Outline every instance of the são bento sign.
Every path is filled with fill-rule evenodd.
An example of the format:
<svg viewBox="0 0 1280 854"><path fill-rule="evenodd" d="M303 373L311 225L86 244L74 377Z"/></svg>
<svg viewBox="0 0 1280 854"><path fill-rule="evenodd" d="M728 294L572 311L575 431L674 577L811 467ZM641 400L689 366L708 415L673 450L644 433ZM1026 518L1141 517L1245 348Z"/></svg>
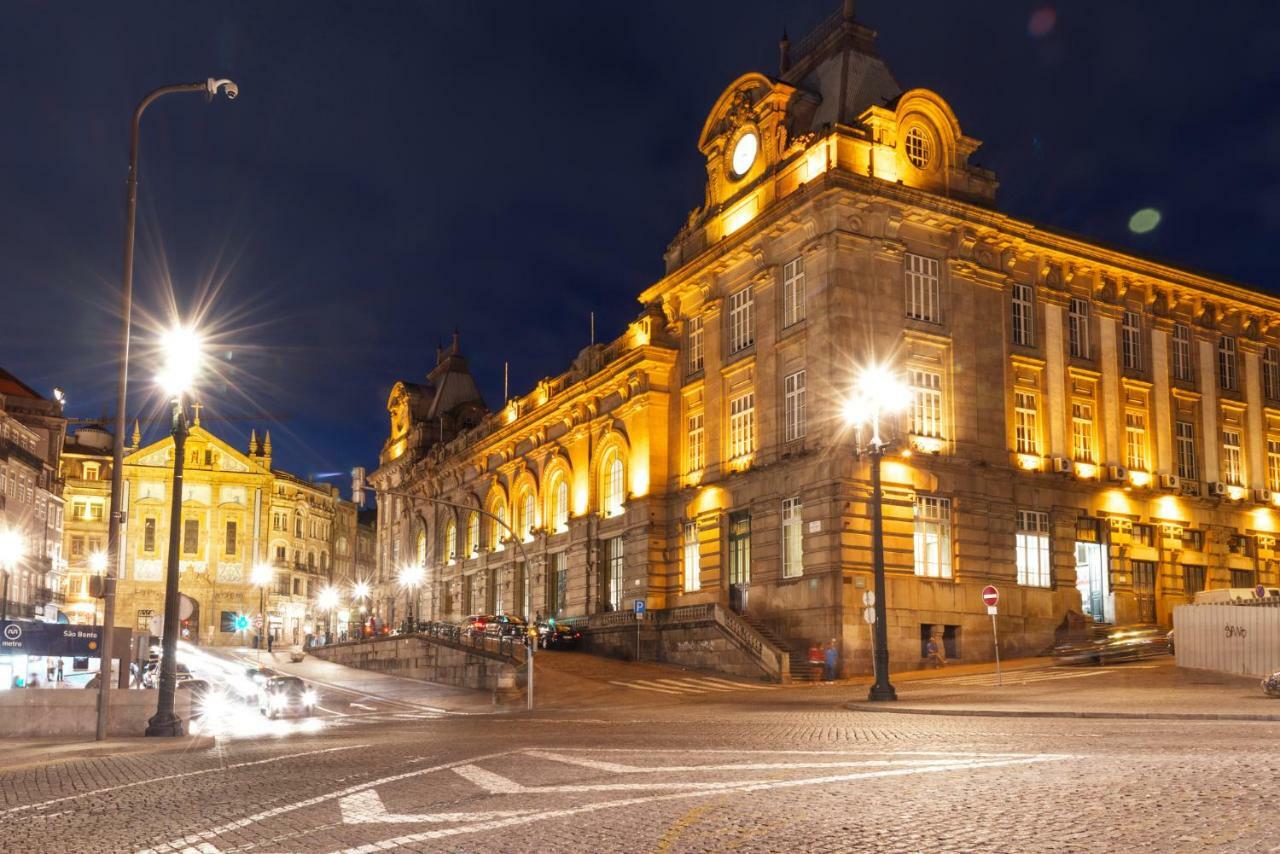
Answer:
<svg viewBox="0 0 1280 854"><path fill-rule="evenodd" d="M74 626L68 624L29 622L5 621L0 624L0 654L17 654L86 657L99 657L102 629L96 626Z"/></svg>

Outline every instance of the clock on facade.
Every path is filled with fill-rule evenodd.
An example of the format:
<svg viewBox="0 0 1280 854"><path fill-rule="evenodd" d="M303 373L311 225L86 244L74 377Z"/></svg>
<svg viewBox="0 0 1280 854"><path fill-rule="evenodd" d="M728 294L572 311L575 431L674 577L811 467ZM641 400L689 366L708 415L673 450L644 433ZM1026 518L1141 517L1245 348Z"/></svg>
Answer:
<svg viewBox="0 0 1280 854"><path fill-rule="evenodd" d="M758 153L758 137L754 131L748 131L740 136L734 146L731 161L731 166L736 177L741 177L750 169Z"/></svg>

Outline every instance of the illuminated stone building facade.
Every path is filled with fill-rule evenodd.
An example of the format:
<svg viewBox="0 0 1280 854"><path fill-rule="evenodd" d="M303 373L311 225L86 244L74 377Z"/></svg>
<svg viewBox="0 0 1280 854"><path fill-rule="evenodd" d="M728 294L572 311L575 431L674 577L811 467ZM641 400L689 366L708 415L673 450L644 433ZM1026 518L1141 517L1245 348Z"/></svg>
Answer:
<svg viewBox="0 0 1280 854"><path fill-rule="evenodd" d="M644 600L651 611L710 601L743 610L794 649L838 637L845 670L869 671L870 627L863 622L863 594L871 588L869 469L841 415L860 365L887 363L910 388L910 404L886 432L895 442L884 467L889 630L894 666L918 665L928 635L941 632L953 657L977 661L992 656L991 624L979 593L989 583L1000 588L1000 636L1007 654L1037 653L1074 612L1101 622L1170 622L1171 609L1202 589L1277 584L1276 502L1280 501L1280 300L1048 230L997 212L995 175L969 161L977 147L941 96L924 88L901 91L848 4L797 45L782 44L780 74L744 74L714 104L697 141L708 167L705 197L666 251L666 274L639 296L643 311L620 339L583 350L567 371L490 413L442 420L435 385L398 385L389 402L393 429L371 483L490 510L515 524L529 558L527 567L493 524L474 513L380 496L380 570L389 607L396 565L421 559L429 576L423 607L441 620L506 609L521 612L526 582L534 614L596 615Z"/></svg>
<svg viewBox="0 0 1280 854"><path fill-rule="evenodd" d="M202 426L197 415L186 443L183 513L179 557L184 636L203 644L241 644L256 632L241 633L233 628L235 615L257 616L262 596L249 578L254 564L269 563L275 574L265 593L267 625L273 637L281 643L300 643L328 618L316 610L316 594L327 584L341 585L353 567L357 534L355 505L340 498L335 486L310 482L273 468L270 432L260 442L255 431L246 453L232 447ZM174 444L171 435L144 447L136 425L124 462L127 519L123 565L117 586L116 625L154 632L163 613L165 568L169 538ZM92 556L105 550L111 474L111 434L89 426L76 432L62 461L70 519L65 533L71 573L67 611L74 621L88 623L101 613L101 603L90 595L89 576L97 571Z"/></svg>

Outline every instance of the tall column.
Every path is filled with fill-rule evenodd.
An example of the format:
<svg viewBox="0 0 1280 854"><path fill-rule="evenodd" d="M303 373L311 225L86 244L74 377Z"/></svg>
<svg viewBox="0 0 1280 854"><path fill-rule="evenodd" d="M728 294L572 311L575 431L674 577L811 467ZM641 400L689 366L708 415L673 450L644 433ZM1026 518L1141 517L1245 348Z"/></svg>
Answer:
<svg viewBox="0 0 1280 854"><path fill-rule="evenodd" d="M1049 454L1054 457L1070 457L1066 426L1069 419L1068 408L1069 404L1065 386L1065 376L1063 320L1064 308L1060 303L1047 301L1043 302L1045 322L1045 349L1047 365L1046 388L1048 398L1047 415L1049 422Z"/></svg>
<svg viewBox="0 0 1280 854"><path fill-rule="evenodd" d="M1120 397L1119 380L1120 365L1117 343L1118 319L1099 310L1100 365L1102 370L1102 397L1100 411L1103 421L1104 446L1101 450L1099 458L1112 465L1123 465L1125 461L1121 429L1123 418L1123 409Z"/></svg>
<svg viewBox="0 0 1280 854"><path fill-rule="evenodd" d="M1243 358L1243 388L1248 409L1246 419L1247 428L1245 441L1249 475L1249 485L1255 488L1264 488L1267 484L1265 461L1266 434L1264 429L1261 386L1259 344L1241 339L1240 348Z"/></svg>
<svg viewBox="0 0 1280 854"><path fill-rule="evenodd" d="M1155 418L1156 458L1153 462L1152 471L1167 474L1174 472L1173 435L1168 348L1168 321L1157 321L1158 325L1151 330L1151 360L1153 380L1153 398Z"/></svg>
<svg viewBox="0 0 1280 854"><path fill-rule="evenodd" d="M1221 473L1219 461L1219 449L1221 441L1218 425L1218 410L1216 376L1216 355L1214 342L1201 338L1197 341L1198 352L1199 382L1201 394L1202 444L1204 451L1204 461L1203 476L1206 481L1217 481L1221 479Z"/></svg>

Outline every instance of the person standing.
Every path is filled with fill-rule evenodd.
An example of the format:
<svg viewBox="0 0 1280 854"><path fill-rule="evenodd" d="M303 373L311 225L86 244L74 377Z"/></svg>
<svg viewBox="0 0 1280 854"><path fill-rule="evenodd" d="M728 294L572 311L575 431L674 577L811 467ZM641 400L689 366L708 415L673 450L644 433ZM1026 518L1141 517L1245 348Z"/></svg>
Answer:
<svg viewBox="0 0 1280 854"><path fill-rule="evenodd" d="M836 677L838 661L838 649L837 640L833 638L828 642L825 652L825 681L830 682L834 681Z"/></svg>
<svg viewBox="0 0 1280 854"><path fill-rule="evenodd" d="M824 669L824 660L823 653L818 643L814 642L810 647L808 653L808 662L812 675L812 679L817 682L820 679Z"/></svg>
<svg viewBox="0 0 1280 854"><path fill-rule="evenodd" d="M64 680L64 665L62 659L59 657L56 667L56 681L61 684Z"/></svg>
<svg viewBox="0 0 1280 854"><path fill-rule="evenodd" d="M936 634L932 634L929 639L926 645L926 660L930 667L941 668L946 666L946 662L945 649L941 638Z"/></svg>

